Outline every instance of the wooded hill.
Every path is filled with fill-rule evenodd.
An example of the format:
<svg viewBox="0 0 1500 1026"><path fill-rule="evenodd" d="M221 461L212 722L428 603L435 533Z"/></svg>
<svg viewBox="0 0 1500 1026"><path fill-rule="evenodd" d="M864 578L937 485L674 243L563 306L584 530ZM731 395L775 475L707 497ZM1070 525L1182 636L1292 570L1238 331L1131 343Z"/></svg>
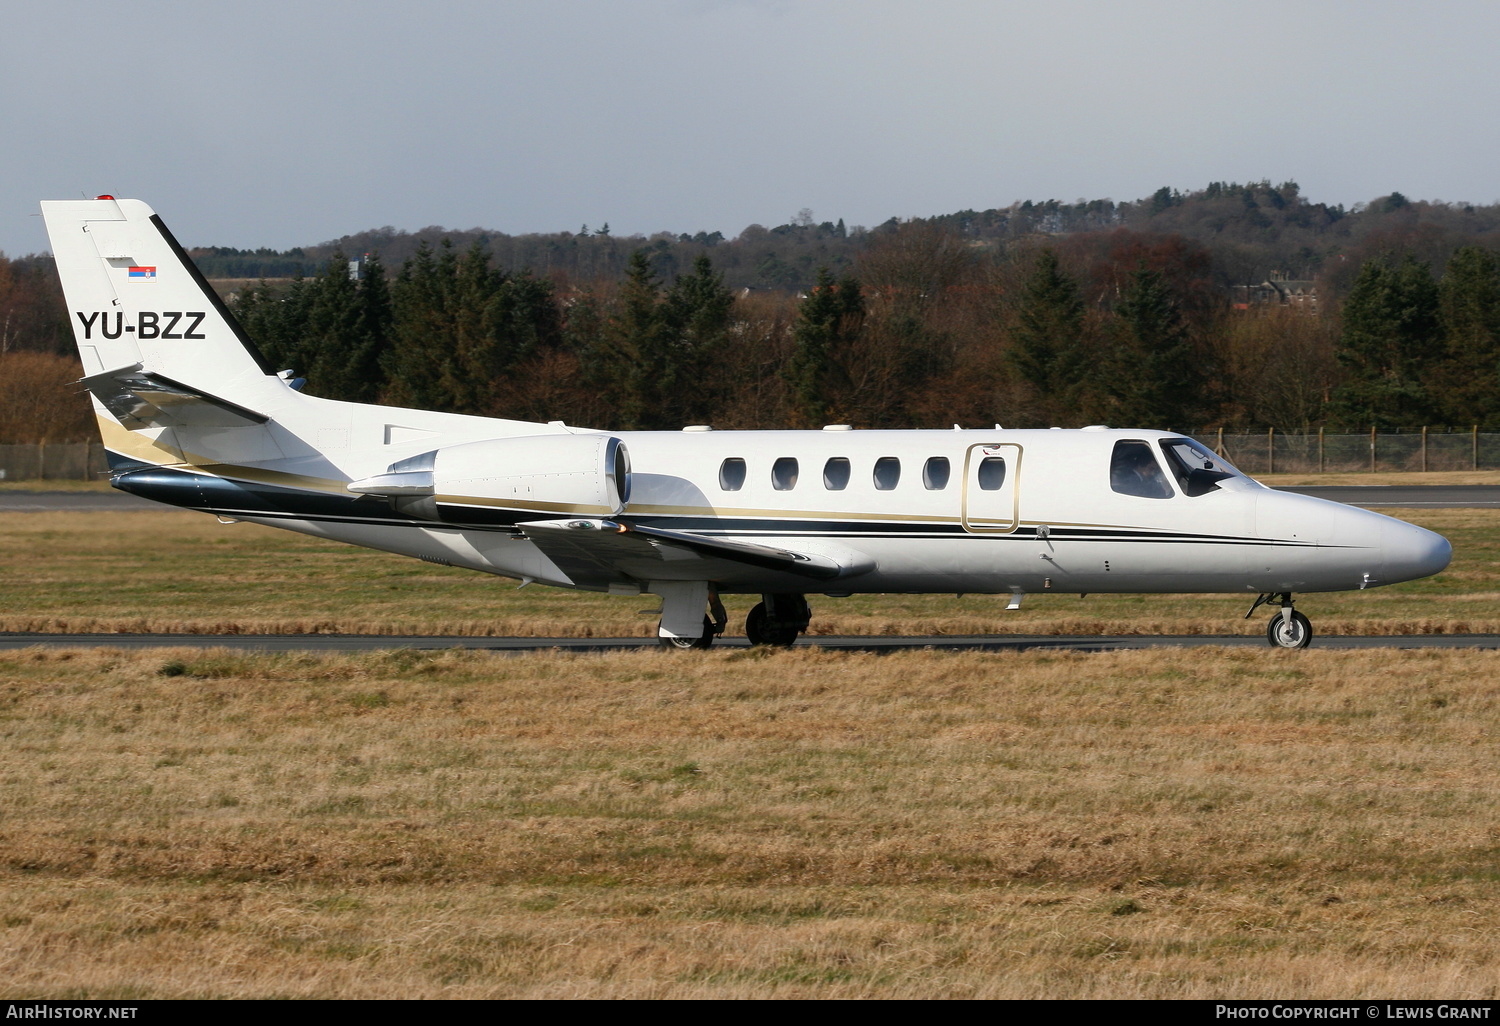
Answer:
<svg viewBox="0 0 1500 1026"><path fill-rule="evenodd" d="M1118 203L1108 200L1020 202L1004 207L902 220L894 217L873 228L816 220L811 210L770 229L754 223L728 239L720 231L623 237L611 234L607 224L574 232L514 235L488 230L429 227L411 233L386 226L287 251L204 248L190 251L207 275L217 278L273 278L315 274L337 251L351 257L377 252L389 267L399 266L425 244L433 248L447 238L461 251L476 243L487 249L498 268L514 273L524 269L559 281L580 282L623 277L630 255L644 248L658 274L668 280L689 270L699 255L709 255L731 289L807 290L822 266L841 274L873 240L912 225L948 230L977 249L993 253L1034 238L1104 233L1120 229L1155 235L1177 235L1205 246L1211 256L1211 281L1221 287L1260 283L1274 270L1294 279L1319 279L1335 296L1347 290L1358 267L1370 256L1388 252L1407 253L1438 267L1462 244L1500 246L1500 204L1481 206L1410 200L1396 192L1350 209L1305 201L1296 182L1261 183L1216 183L1186 194L1165 187L1147 199Z"/></svg>

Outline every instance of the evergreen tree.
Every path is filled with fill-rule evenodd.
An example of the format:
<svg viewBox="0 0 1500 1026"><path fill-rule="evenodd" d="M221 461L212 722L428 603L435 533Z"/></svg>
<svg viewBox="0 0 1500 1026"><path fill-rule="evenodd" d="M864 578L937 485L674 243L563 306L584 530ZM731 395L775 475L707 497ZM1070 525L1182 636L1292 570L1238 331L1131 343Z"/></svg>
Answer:
<svg viewBox="0 0 1500 1026"><path fill-rule="evenodd" d="M1474 424L1492 428L1500 422L1500 263L1492 251L1469 245L1454 253L1439 284L1439 313L1447 358L1433 367L1426 378L1448 423L1456 426Z"/></svg>
<svg viewBox="0 0 1500 1026"><path fill-rule="evenodd" d="M363 281L354 281L343 253L337 253L314 279L295 278L289 285L278 289L263 282L239 295L235 305L235 316L275 367L293 370L307 379L309 394L349 401L372 402L379 398L385 378L380 361L390 335L390 309L384 274L377 260L370 260Z"/></svg>
<svg viewBox="0 0 1500 1026"><path fill-rule="evenodd" d="M541 352L562 347L563 341L562 321L554 287L550 281L535 276L528 270L522 270L519 274L504 276L496 293L488 305L487 329L496 340L502 373L508 373L517 363Z"/></svg>
<svg viewBox="0 0 1500 1026"><path fill-rule="evenodd" d="M799 426L811 427L823 424L833 406L837 387L837 350L858 338L864 312L860 283L850 275L836 281L827 267L820 267L811 293L801 302L794 331L795 349L784 373L792 392L793 415Z"/></svg>
<svg viewBox="0 0 1500 1026"><path fill-rule="evenodd" d="M342 252L335 252L325 269L308 283L306 313L302 342L309 393L329 398L346 399L345 389L349 386L346 365L350 352L357 347L360 317L358 285L350 275L348 261Z"/></svg>
<svg viewBox="0 0 1500 1026"><path fill-rule="evenodd" d="M269 362L279 369L293 370L304 377L310 364L310 355L305 345L307 310L309 295L308 282L299 275L284 287L275 287L262 280L258 285L246 289L236 298L233 310L235 317Z"/></svg>
<svg viewBox="0 0 1500 1026"><path fill-rule="evenodd" d="M1208 376L1194 350L1189 333L1163 273L1142 266L1132 273L1115 308L1116 349L1107 386L1123 422L1151 428L1186 430L1211 400L1207 393Z"/></svg>
<svg viewBox="0 0 1500 1026"><path fill-rule="evenodd" d="M373 403L378 401L386 388L384 362L391 345L393 318L390 292L383 265L376 254L366 260L359 284L358 313L350 344L331 370L338 380L338 397L353 402Z"/></svg>
<svg viewBox="0 0 1500 1026"><path fill-rule="evenodd" d="M668 335L660 310L662 300L660 283L644 251L638 249L629 259L625 278L620 289L616 311L610 318L603 334L603 350L594 366L598 387L609 389L614 394L619 426L626 429L647 429L668 427L657 401L662 393L659 381L667 371L669 346Z"/></svg>
<svg viewBox="0 0 1500 1026"><path fill-rule="evenodd" d="M1432 419L1433 405L1420 377L1425 363L1440 358L1443 351L1438 289L1426 265L1409 256L1393 267L1385 258L1365 262L1344 306L1344 321L1337 356L1351 377L1333 396L1332 411L1347 427L1387 427L1424 425Z"/></svg>
<svg viewBox="0 0 1500 1026"><path fill-rule="evenodd" d="M645 250L632 254L613 314L605 327L602 357L597 363L600 387L613 393L620 425L637 429L674 429L691 422L711 420L718 396L706 383L714 359L724 352L733 298L707 256L697 257L692 274L679 275L669 289L664 290ZM583 323L589 311L570 314L570 324Z"/></svg>
<svg viewBox="0 0 1500 1026"><path fill-rule="evenodd" d="M1062 271L1055 250L1044 249L1021 287L1017 322L1011 333L1010 361L1037 396L1040 408L1051 412L1054 423L1076 415L1089 382L1090 374L1084 343L1084 307L1077 283Z"/></svg>
<svg viewBox="0 0 1500 1026"><path fill-rule="evenodd" d="M451 327L448 316L447 282L456 275L456 258L450 242L445 240L437 257L425 241L403 265L391 289L393 339L387 358L388 400L399 405L438 410L454 410L453 400L446 388L444 370L451 347Z"/></svg>
<svg viewBox="0 0 1500 1026"><path fill-rule="evenodd" d="M493 267L488 253L478 241L460 258L446 239L437 257L424 245L403 267L391 292L393 343L386 358L390 398L400 404L475 414L506 415L502 398L521 364L539 351L561 347L563 335L561 317L551 284L526 272L513 277Z"/></svg>
<svg viewBox="0 0 1500 1026"><path fill-rule="evenodd" d="M490 266L489 255L477 240L453 266L451 276L442 283L450 345L443 361L442 383L450 398L451 408L459 412L482 413L490 408L496 381L507 368L507 348L496 327L501 317L495 308L505 285L505 275Z"/></svg>
<svg viewBox="0 0 1500 1026"><path fill-rule="evenodd" d="M715 377L711 373L716 361L725 357L733 297L707 255L700 255L695 259L692 273L678 276L666 294L660 311L668 349L658 384L659 398L670 427L695 422L710 422L721 398L712 386Z"/></svg>

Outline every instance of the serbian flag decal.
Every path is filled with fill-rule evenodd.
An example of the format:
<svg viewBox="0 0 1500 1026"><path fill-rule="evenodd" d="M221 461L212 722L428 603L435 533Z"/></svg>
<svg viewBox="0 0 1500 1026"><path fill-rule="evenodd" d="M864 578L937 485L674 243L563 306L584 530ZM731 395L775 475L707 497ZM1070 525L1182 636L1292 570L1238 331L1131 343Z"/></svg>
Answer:
<svg viewBox="0 0 1500 1026"><path fill-rule="evenodd" d="M128 276L130 280L139 281L154 281L156 277L156 266L132 266L128 268Z"/></svg>

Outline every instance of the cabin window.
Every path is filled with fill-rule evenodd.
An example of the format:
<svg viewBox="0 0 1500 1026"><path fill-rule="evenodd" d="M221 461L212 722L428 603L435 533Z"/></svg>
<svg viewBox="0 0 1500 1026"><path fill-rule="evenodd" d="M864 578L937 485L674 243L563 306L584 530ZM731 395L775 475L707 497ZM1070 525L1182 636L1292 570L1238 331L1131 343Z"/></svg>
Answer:
<svg viewBox="0 0 1500 1026"><path fill-rule="evenodd" d="M743 487L746 477L746 461L741 458L727 458L722 462L719 474L719 481L721 489L725 491L738 491Z"/></svg>
<svg viewBox="0 0 1500 1026"><path fill-rule="evenodd" d="M797 482L799 469L797 459L789 457L783 457L777 459L773 465L772 472L772 479L773 487L777 490L790 490L794 488Z"/></svg>
<svg viewBox="0 0 1500 1026"><path fill-rule="evenodd" d="M874 483L877 490L893 490L899 482L901 470L899 458L894 457L882 457L876 461L873 474Z"/></svg>
<svg viewBox="0 0 1500 1026"><path fill-rule="evenodd" d="M849 459L840 457L835 457L827 460L823 470L823 482L826 489L833 490L844 490L848 485L851 475L851 467Z"/></svg>
<svg viewBox="0 0 1500 1026"><path fill-rule="evenodd" d="M923 482L926 489L931 490L942 490L946 488L950 475L950 464L948 459L944 457L931 457L925 462L923 472Z"/></svg>
<svg viewBox="0 0 1500 1026"><path fill-rule="evenodd" d="M983 458L976 471L976 479L980 490L993 491L1000 490L1004 483L1006 474L1005 458L997 456L991 456Z"/></svg>
<svg viewBox="0 0 1500 1026"><path fill-rule="evenodd" d="M1112 490L1121 494L1150 498L1170 498L1174 494L1149 445L1143 441L1120 441L1115 444L1110 467L1110 482Z"/></svg>
<svg viewBox="0 0 1500 1026"><path fill-rule="evenodd" d="M1191 498L1219 489L1217 482L1236 475L1237 471L1221 457L1216 456L1200 445L1188 439L1165 439L1159 443L1183 493Z"/></svg>

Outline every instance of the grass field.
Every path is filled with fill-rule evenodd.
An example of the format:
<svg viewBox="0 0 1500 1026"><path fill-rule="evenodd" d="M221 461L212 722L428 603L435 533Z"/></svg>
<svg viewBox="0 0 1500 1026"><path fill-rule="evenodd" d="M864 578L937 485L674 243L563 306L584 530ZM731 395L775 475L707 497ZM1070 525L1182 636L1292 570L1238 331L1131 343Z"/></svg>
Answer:
<svg viewBox="0 0 1500 1026"><path fill-rule="evenodd" d="M1094 654L845 654L815 650L503 656L471 652L277 656L198 652L16 652L0 655L0 875L0 996L17 997L1314 997L1495 999L1500 957L1500 813L1495 802L1498 652L1279 652L1210 648Z"/></svg>
<svg viewBox="0 0 1500 1026"><path fill-rule="evenodd" d="M0 493L14 492L110 492L114 490L106 478L99 478L87 480L50 479L36 480L24 480L0 479Z"/></svg>
<svg viewBox="0 0 1500 1026"><path fill-rule="evenodd" d="M654 596L612 597L535 586L518 590L513 581L246 524L222 524L202 513L168 512L0 513L0 630L229 633L354 633L556 637L649 635L655 632ZM1018 612L1004 610L1008 596L856 596L842 600L812 596L812 635L1117 634L1256 634L1264 630L1266 611L1244 621L1251 595L1125 596L1032 595ZM1433 579L1362 592L1299 596L1299 605L1322 635L1500 632L1500 510L1429 510L1396 513L1448 536L1456 548L1453 566ZM753 596L729 596L730 634L740 632Z"/></svg>
<svg viewBox="0 0 1500 1026"><path fill-rule="evenodd" d="M899 652L882 656L808 649L502 656L477 652L261 655L210 650L6 652L0 665L0 997L897 997L1496 998L1500 987L1500 812L1494 739L1500 734L1500 652L1279 650L1210 648L1089 654ZM0 514L6 629L461 632L554 635L651 633L650 598L615 599L537 588L189 513ZM1018 614L993 598L876 596L815 602L814 630L826 633L1261 631L1238 596L1033 596ZM1455 566L1426 582L1300 601L1321 632L1500 630L1500 510L1414 514L1455 541Z"/></svg>

